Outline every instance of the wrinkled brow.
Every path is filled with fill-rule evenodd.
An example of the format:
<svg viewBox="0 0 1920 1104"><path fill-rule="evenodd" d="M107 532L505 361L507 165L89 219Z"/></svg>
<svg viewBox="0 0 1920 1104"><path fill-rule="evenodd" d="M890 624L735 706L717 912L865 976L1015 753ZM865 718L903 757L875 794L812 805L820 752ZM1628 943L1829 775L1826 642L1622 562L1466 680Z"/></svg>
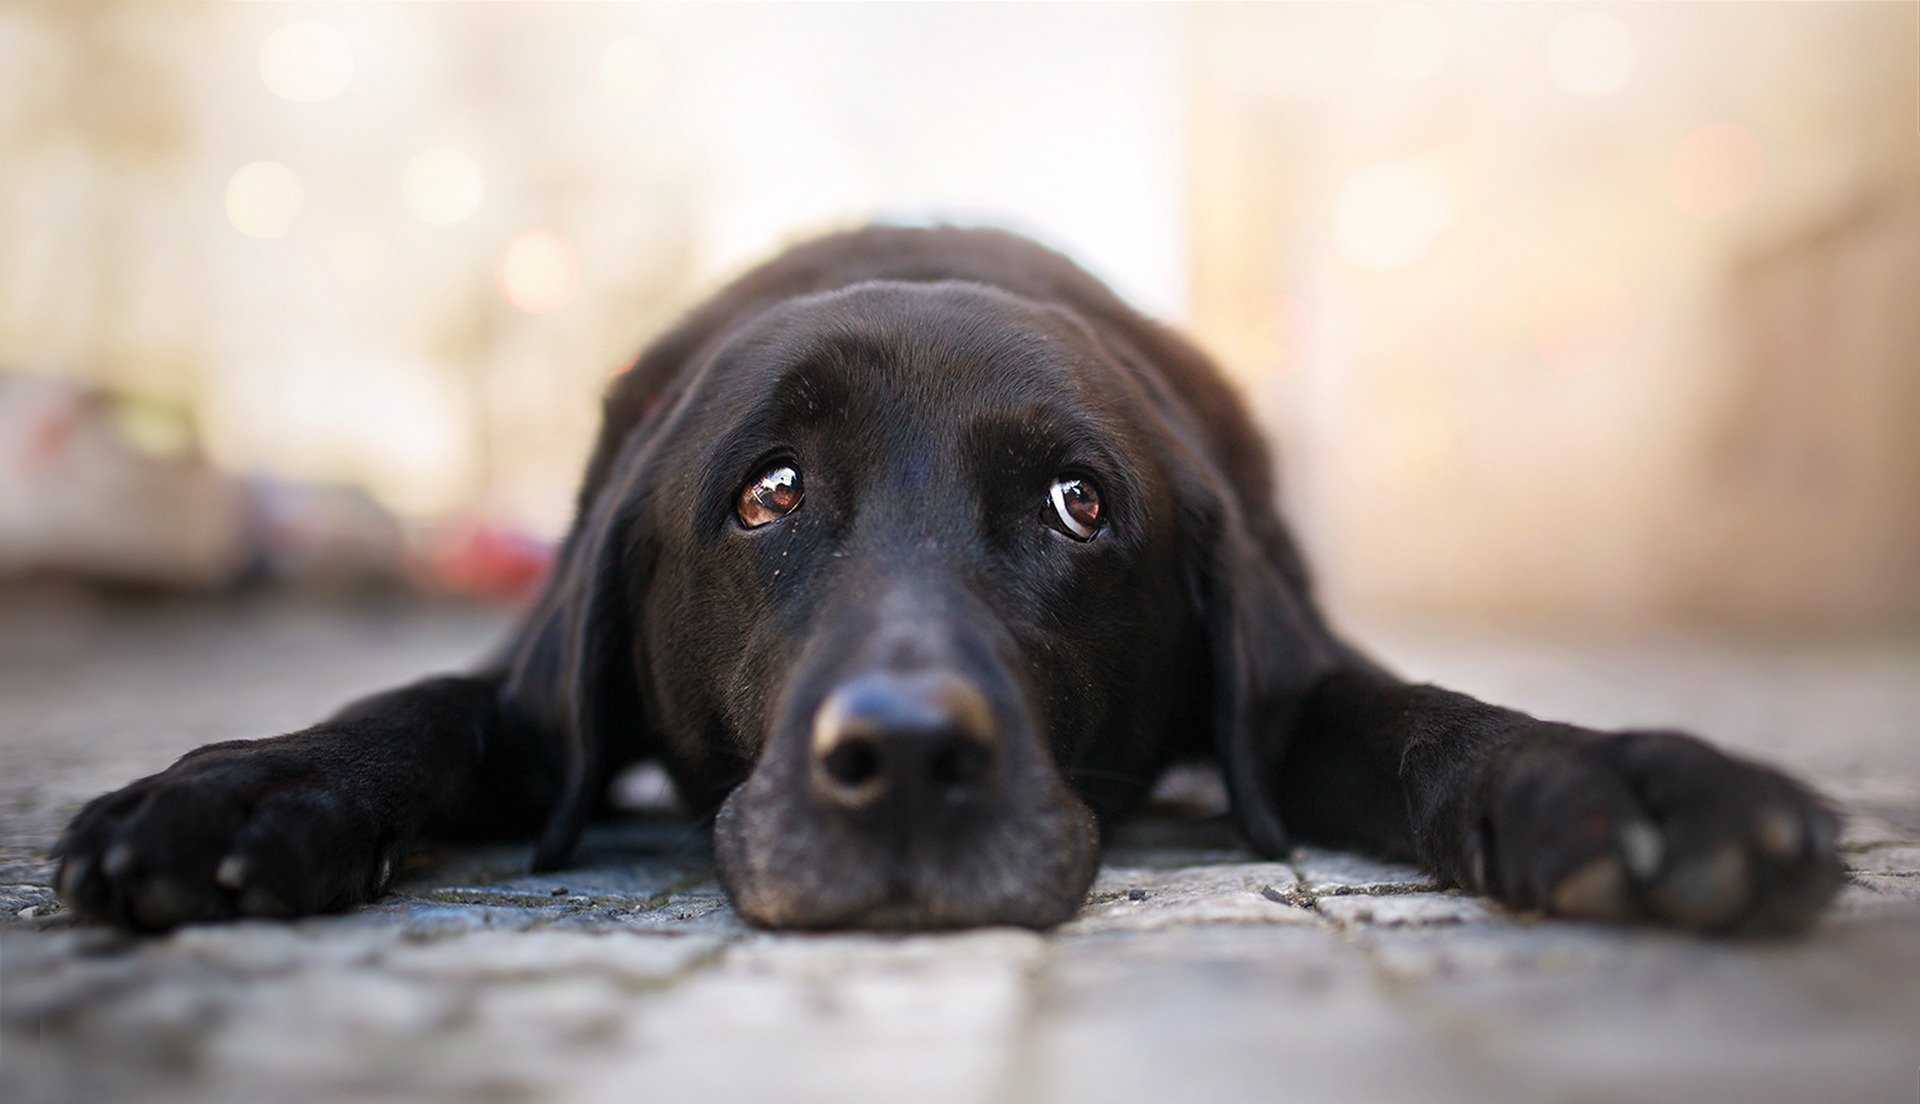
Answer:
<svg viewBox="0 0 1920 1104"><path fill-rule="evenodd" d="M1010 476L1017 473L1047 475L1076 470L1096 477L1114 500L1139 503L1141 496L1142 459L1136 433L1125 421L1088 408L1065 396L1056 395L1045 401L1011 405L991 405L969 413L961 430L961 439L980 470Z"/></svg>

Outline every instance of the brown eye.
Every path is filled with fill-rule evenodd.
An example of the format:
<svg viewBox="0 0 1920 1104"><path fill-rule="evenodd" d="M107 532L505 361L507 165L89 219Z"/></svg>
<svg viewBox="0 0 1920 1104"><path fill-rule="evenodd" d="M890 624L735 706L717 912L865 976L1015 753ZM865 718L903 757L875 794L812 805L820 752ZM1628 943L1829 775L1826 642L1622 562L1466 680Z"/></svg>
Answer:
<svg viewBox="0 0 1920 1104"><path fill-rule="evenodd" d="M1056 479L1050 490L1052 508L1065 533L1077 540L1090 541L1104 524L1104 510L1101 496L1097 486L1087 479L1076 476L1063 476Z"/></svg>
<svg viewBox="0 0 1920 1104"><path fill-rule="evenodd" d="M798 507L802 497L802 485L799 471L789 463L779 462L770 466L742 489L736 504L737 516L746 528L755 528L777 520Z"/></svg>

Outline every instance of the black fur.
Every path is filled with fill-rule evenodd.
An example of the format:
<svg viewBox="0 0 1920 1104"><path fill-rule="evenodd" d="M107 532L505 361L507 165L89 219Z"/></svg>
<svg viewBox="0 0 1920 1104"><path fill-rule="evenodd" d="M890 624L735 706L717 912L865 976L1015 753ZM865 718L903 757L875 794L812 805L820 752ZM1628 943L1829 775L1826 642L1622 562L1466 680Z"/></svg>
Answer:
<svg viewBox="0 0 1920 1104"><path fill-rule="evenodd" d="M61 893L79 910L139 929L238 915L286 915L348 906L381 893L397 858L420 836L536 835L539 867L563 864L614 771L643 758L663 763L690 804L712 815L722 878L745 917L776 927L1052 925L1075 912L1097 867L1098 831L1128 814L1172 761L1212 758L1225 774L1235 819L1254 850L1278 855L1294 834L1417 860L1451 883L1559 914L1655 920L1703 930L1777 930L1805 926L1838 886L1833 815L1800 784L1674 733L1591 733L1398 680L1333 636L1317 610L1302 562L1276 512L1267 450L1238 401L1204 356L1057 254L998 231L868 229L799 246L726 288L653 345L612 389L571 532L547 590L499 661L472 677L434 680L379 696L305 732L207 748L80 811L62 844ZM990 714L991 771L963 806L916 815L858 816L821 797L821 702L862 675L930 671L970 688ZM733 518L738 492L772 458L791 459L806 477L802 506L774 523L747 530ZM1106 528L1083 544L1048 525L1048 486L1069 470L1092 478L1106 499Z"/></svg>

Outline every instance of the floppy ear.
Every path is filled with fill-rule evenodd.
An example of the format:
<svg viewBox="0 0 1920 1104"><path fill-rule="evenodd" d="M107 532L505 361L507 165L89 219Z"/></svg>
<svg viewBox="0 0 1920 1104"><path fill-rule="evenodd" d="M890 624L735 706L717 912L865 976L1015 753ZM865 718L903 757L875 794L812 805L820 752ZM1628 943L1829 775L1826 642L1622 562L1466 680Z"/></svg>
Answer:
<svg viewBox="0 0 1920 1104"><path fill-rule="evenodd" d="M616 487L605 488L569 545L556 591L560 603L555 627L560 631L558 685L565 714L561 790L535 851L532 868L536 873L559 868L569 861L583 829L597 763L613 725L638 723L639 709L630 603L637 580L628 569L631 527L625 514L630 499Z"/></svg>
<svg viewBox="0 0 1920 1104"><path fill-rule="evenodd" d="M1235 496L1218 486L1199 492L1192 559L1195 600L1200 608L1209 648L1215 753L1229 794L1233 818L1250 846L1265 857L1283 854L1290 846L1276 798L1281 764L1308 688L1328 663L1328 651L1285 535L1277 530L1263 539L1251 529Z"/></svg>
<svg viewBox="0 0 1920 1104"><path fill-rule="evenodd" d="M646 573L639 544L640 483L654 420L649 419L629 435L599 489L587 497L546 588L507 656L506 704L557 739L559 788L533 856L535 872L559 868L569 860L584 826L600 759L620 726L641 723L635 633L631 610Z"/></svg>

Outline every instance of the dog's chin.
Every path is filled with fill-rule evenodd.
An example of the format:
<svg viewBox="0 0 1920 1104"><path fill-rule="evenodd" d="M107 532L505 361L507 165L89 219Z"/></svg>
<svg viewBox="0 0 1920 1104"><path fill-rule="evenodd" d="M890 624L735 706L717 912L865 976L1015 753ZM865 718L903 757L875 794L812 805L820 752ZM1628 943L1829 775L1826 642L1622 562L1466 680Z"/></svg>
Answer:
<svg viewBox="0 0 1920 1104"><path fill-rule="evenodd" d="M917 931L1005 925L1045 930L1071 918L1083 903L1098 868L1099 842L1095 820L1084 804L1060 786L1037 808L946 834L878 841L814 815L806 803L756 786L751 779L725 799L714 823L714 844L720 879L744 920L768 929Z"/></svg>

